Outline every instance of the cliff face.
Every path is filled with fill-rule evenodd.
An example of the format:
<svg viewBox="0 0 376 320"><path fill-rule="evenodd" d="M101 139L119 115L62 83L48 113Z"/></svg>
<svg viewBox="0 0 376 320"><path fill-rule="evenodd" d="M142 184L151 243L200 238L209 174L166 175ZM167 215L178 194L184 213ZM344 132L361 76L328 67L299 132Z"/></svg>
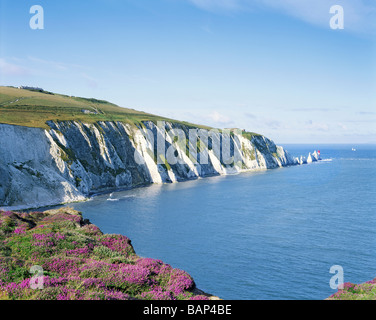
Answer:
<svg viewBox="0 0 376 320"><path fill-rule="evenodd" d="M0 207L11 207L17 209L36 207L83 200L92 193L156 183L174 182L214 175L233 174L244 171L268 169L297 164L299 160L293 158L281 147L277 146L270 140L262 136L255 135L248 139L236 133L228 135L226 139L214 135L206 147L199 147L199 158L207 156L207 163L196 163L189 157L190 151L178 145L174 139L174 133L185 132L187 137L189 128L181 124L165 123L165 129L173 134L164 136L163 143L166 148L175 147L174 154L177 160L175 164L158 161L151 151L155 150L155 144L160 138L160 127L151 122L145 122L139 127L119 122L100 122L96 124L87 124L68 120L67 122L48 122L50 130L0 124ZM227 165L225 159L210 146L216 138L222 148L228 147L232 153L237 152L240 156L240 162ZM148 129L151 140L146 138L141 128Z"/></svg>

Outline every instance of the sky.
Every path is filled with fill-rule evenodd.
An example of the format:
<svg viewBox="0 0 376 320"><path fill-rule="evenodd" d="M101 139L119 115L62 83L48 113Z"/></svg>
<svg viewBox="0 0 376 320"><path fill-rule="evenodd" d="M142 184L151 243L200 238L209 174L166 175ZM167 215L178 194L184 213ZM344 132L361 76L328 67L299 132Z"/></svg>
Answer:
<svg viewBox="0 0 376 320"><path fill-rule="evenodd" d="M69 95L104 99L122 106L185 121L221 128L235 127L263 134L278 143L344 143L355 144L376 142L376 1L372 0L128 0L53 0L0 0L0 85L17 86L24 85L41 87L46 90ZM29 13L33 4L42 6L44 13L44 29L32 29L29 23L34 14ZM329 9L334 5L341 5L344 13L344 29L331 29L330 21L334 15Z"/></svg>

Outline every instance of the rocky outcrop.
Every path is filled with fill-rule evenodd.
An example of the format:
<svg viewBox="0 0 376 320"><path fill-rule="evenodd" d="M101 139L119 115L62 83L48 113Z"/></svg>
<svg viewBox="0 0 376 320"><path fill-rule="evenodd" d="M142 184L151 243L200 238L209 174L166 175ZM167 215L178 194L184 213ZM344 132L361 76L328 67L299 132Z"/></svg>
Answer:
<svg viewBox="0 0 376 320"><path fill-rule="evenodd" d="M264 136L254 135L249 138L237 133L226 134L214 133L205 145L198 146L197 161L192 160L193 144L178 145L176 137L181 133L185 133L188 138L188 131L193 128L177 123L165 123L163 129L152 122L146 122L136 125L119 122L103 122L88 124L72 121L64 122L49 122L49 130L0 124L0 207L11 209L24 209L84 200L91 194L124 188L128 188L155 183L168 183L215 175L224 175L253 170L262 170L304 163L299 159L291 157L288 152ZM157 143L162 140L166 151L173 147L176 163L160 160L164 156L155 153ZM217 140L222 149L228 148L230 153L239 155L237 162L229 163L212 146ZM313 161L318 159L317 154L308 156ZM160 134L162 129L169 133L165 135ZM207 158L207 162L198 160Z"/></svg>

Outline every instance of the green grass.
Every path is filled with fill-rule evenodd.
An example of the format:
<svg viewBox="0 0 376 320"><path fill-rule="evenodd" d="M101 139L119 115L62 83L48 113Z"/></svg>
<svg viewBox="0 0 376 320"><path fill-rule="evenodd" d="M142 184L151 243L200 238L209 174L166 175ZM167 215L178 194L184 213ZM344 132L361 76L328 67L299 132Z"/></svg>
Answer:
<svg viewBox="0 0 376 320"><path fill-rule="evenodd" d="M343 289L340 289L335 293L325 300L376 300L376 279L369 281L361 284L345 283Z"/></svg>
<svg viewBox="0 0 376 320"><path fill-rule="evenodd" d="M120 107L107 101L90 98L73 97L49 92L40 92L9 87L0 87L0 123L48 129L47 121L65 121L72 120L81 121L87 123L95 123L101 121L118 121L131 124L141 125L141 121L152 121L155 123L158 121L170 121L193 127L211 129L206 126L197 125L182 121L178 121L132 109ZM82 113L82 110L88 110L94 113L88 114Z"/></svg>
<svg viewBox="0 0 376 320"><path fill-rule="evenodd" d="M260 136L260 134L252 132L249 132L243 131L242 134L243 137L249 140L253 140L251 139L255 136Z"/></svg>
<svg viewBox="0 0 376 320"><path fill-rule="evenodd" d="M48 129L47 121L79 121L94 124L100 121L117 121L143 127L143 121L151 121L155 123L158 121L167 121L183 125L189 128L213 129L212 127L194 124L184 121L179 121L132 109L120 107L107 101L90 98L74 97L45 91L43 92L0 86L0 123L29 127ZM259 136L257 133L243 131L243 136L250 140L254 136ZM93 113L83 113L83 110L88 110Z"/></svg>

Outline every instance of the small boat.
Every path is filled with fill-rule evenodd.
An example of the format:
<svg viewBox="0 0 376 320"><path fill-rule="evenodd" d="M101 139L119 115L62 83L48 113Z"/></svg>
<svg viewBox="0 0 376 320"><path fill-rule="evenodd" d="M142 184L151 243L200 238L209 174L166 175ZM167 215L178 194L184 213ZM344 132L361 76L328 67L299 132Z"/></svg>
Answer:
<svg viewBox="0 0 376 320"><path fill-rule="evenodd" d="M356 149L354 148L352 148L352 151L356 151Z"/></svg>

